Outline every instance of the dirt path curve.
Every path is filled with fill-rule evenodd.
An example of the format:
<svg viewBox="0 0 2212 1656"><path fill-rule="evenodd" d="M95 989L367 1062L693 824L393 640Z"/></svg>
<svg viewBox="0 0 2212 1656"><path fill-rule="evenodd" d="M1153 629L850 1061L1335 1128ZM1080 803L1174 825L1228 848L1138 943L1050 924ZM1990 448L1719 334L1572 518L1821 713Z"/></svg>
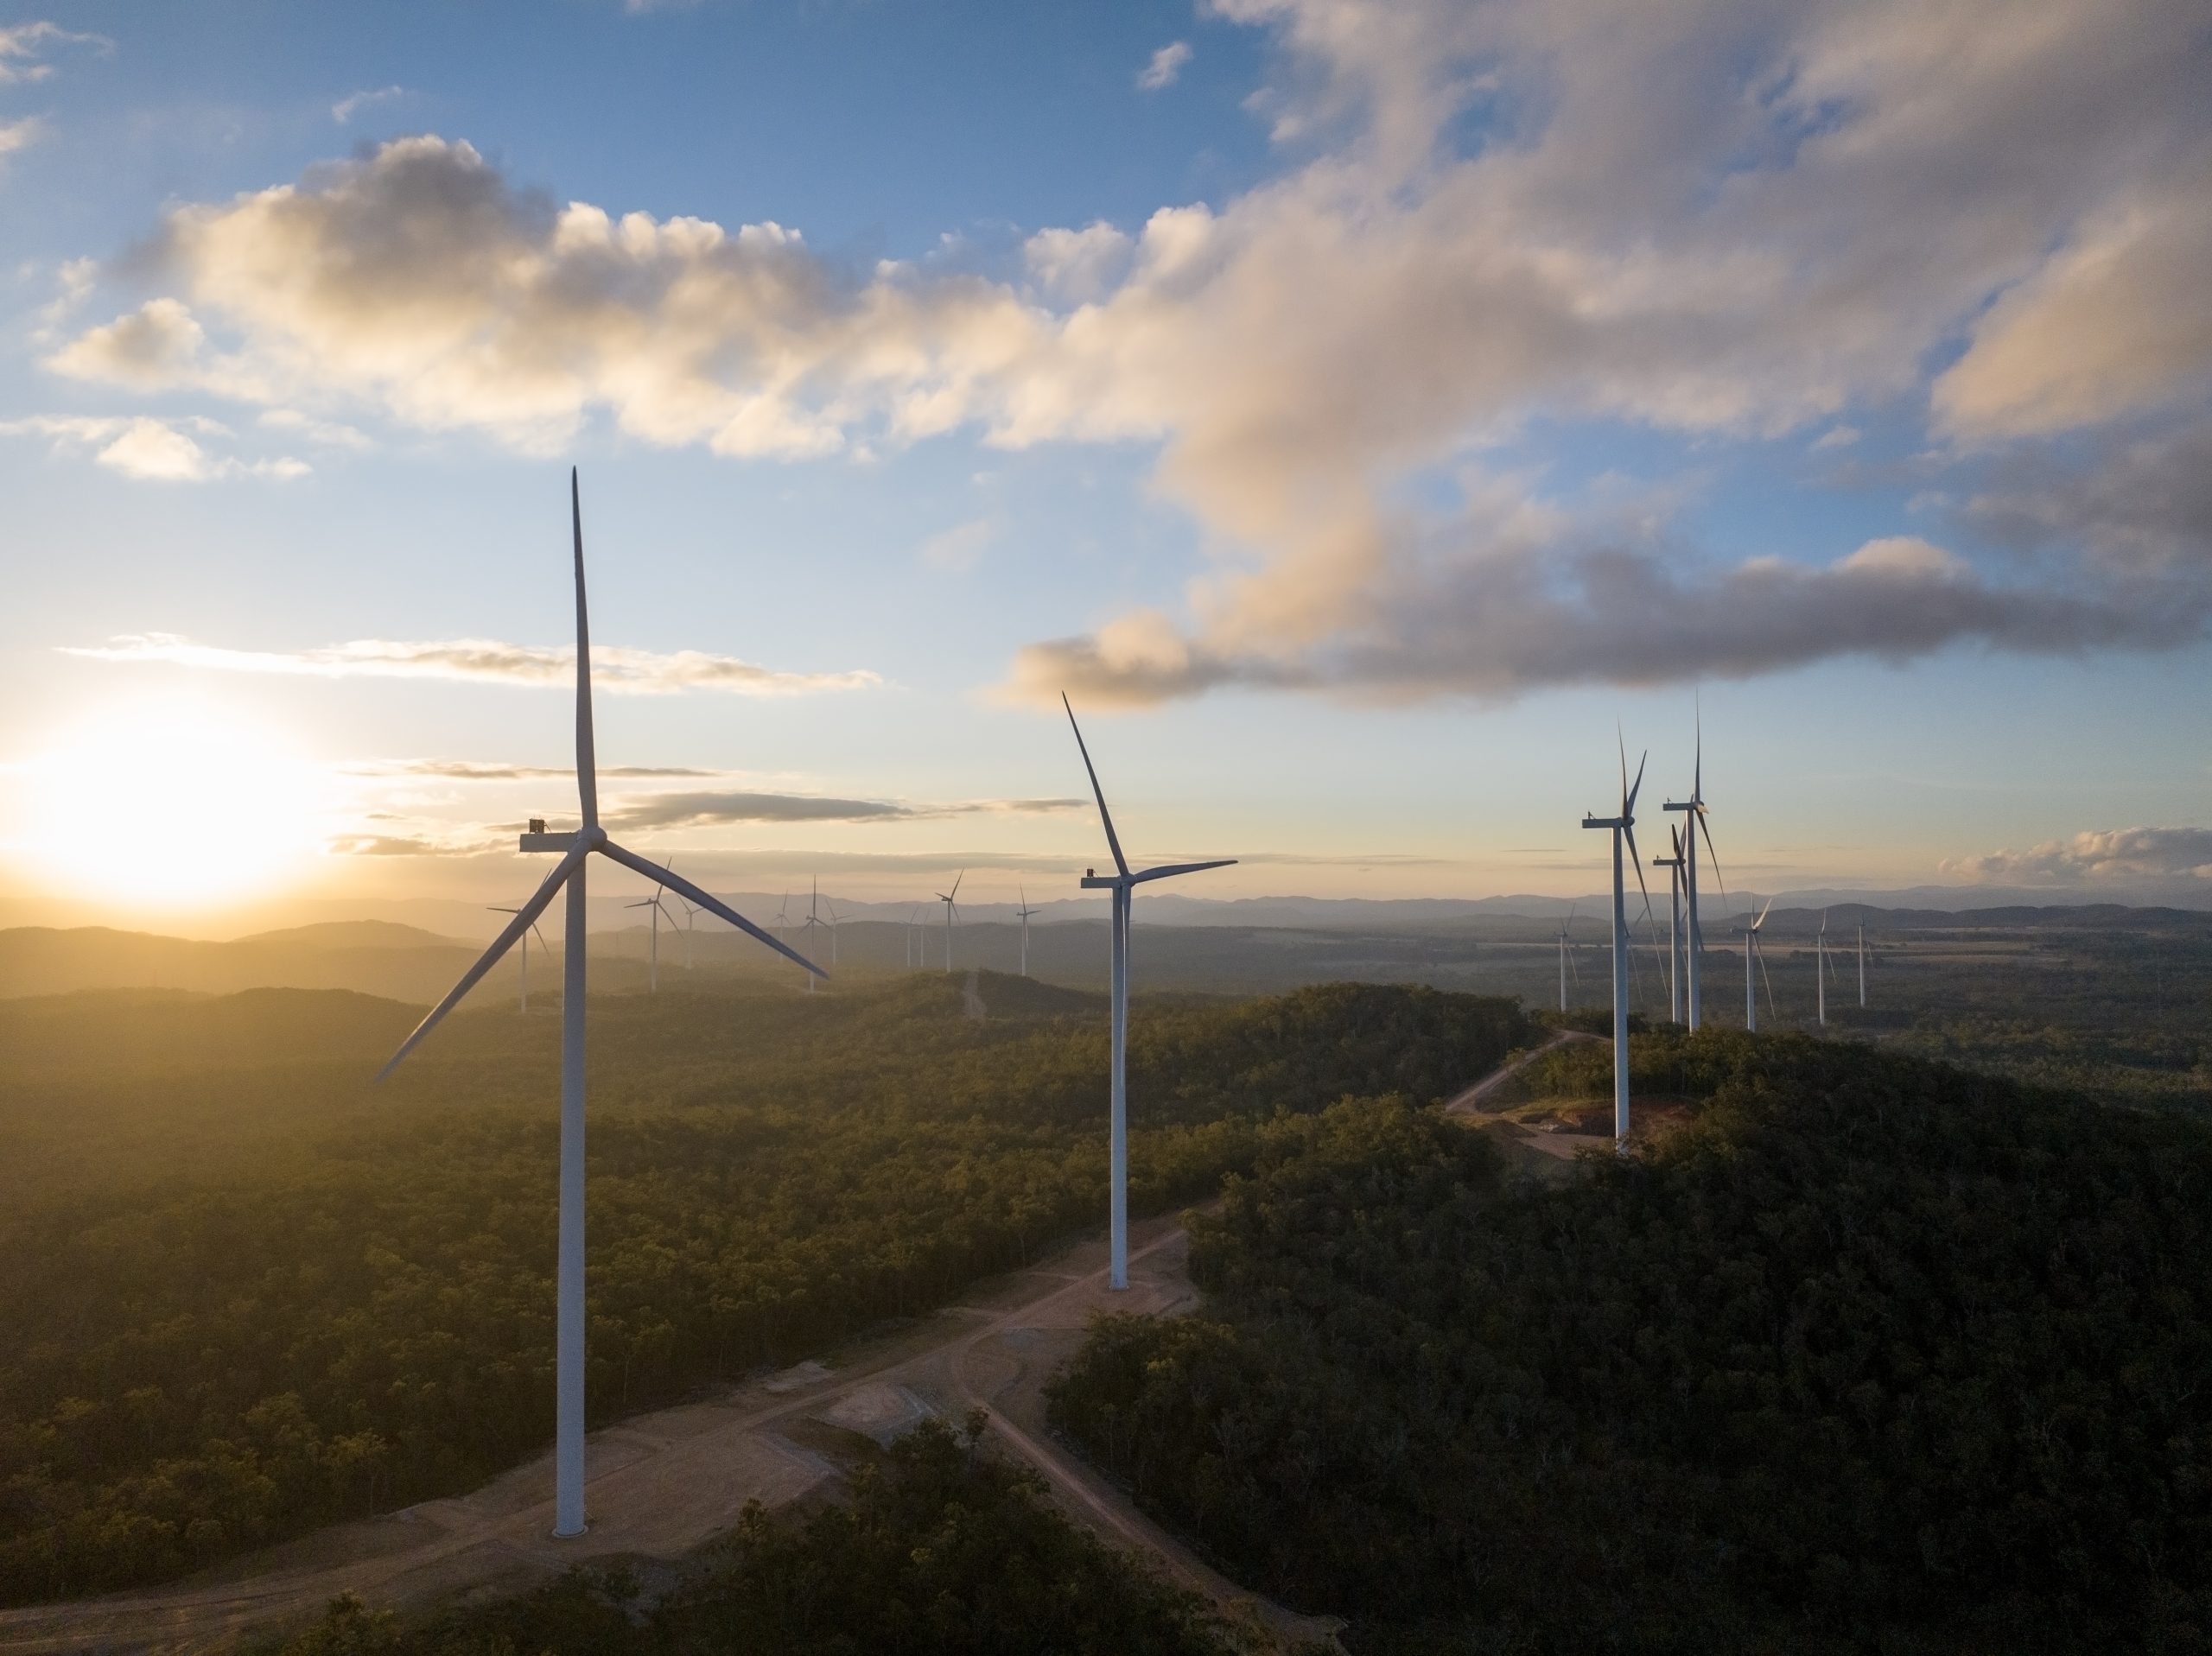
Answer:
<svg viewBox="0 0 2212 1656"><path fill-rule="evenodd" d="M1514 1058L1446 1102L1443 1107L1446 1114L1465 1114L1484 1113L1485 1101L1519 1071L1548 1052L1567 1044L1599 1041L1604 1038L1579 1031L1563 1030L1555 1032L1549 1039Z"/></svg>

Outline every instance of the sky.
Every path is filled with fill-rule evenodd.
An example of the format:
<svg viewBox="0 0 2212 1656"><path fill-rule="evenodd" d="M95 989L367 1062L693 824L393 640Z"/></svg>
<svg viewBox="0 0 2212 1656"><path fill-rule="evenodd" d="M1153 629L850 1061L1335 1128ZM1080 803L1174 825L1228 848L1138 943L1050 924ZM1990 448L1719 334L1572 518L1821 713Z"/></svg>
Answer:
<svg viewBox="0 0 2212 1656"><path fill-rule="evenodd" d="M924 896L961 867L983 898L1058 897L1105 851L1058 695L1072 698L1133 856L1238 859L1203 894L1395 897L1588 892L1605 879L1604 815L1645 752L1644 853L1656 855L1701 739L1717 854L1744 887L1993 885L2212 895L2212 19L2195 0L1605 4L1593 0L1209 0L1206 4L548 0L527 5L60 4L0 10L0 920L217 930L240 912L514 896L541 872L512 848L524 818L570 819L567 468L581 472L606 798L624 836L728 890L809 879L858 898Z"/></svg>

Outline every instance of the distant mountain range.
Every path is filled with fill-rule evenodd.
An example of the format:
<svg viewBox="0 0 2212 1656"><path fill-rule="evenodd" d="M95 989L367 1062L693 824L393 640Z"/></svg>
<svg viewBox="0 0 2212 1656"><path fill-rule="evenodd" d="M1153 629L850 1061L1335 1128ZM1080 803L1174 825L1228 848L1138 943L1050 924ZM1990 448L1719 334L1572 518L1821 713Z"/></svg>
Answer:
<svg viewBox="0 0 2212 1656"><path fill-rule="evenodd" d="M359 919L296 926L216 942L102 928L0 930L0 999L105 989L166 989L222 993L257 987L344 989L423 1005L441 997L484 946L482 938L459 938L389 920ZM1160 895L1139 907L1149 930L1187 937L1174 948L1200 986L1237 980L1253 956L1300 947L1337 961L1331 974L1358 977L1396 953L1369 947L1376 939L1408 938L1415 959L1433 939L1446 949L1548 943L1571 905L1546 897L1389 901L1289 898L1216 901ZM1862 893L1815 894L1815 901L1777 900L1766 923L1769 937L1808 938L1826 914L1833 940L1847 943L1862 922L1872 932L1974 929L2212 930L2212 915L2196 908L2011 903L1972 908L1871 904ZM901 925L914 904L839 904L847 966L895 970L915 937ZM591 938L595 987L617 991L644 987L647 938L635 921L608 900ZM1018 942L1010 905L979 904L963 911L961 959L1011 970ZM700 966L721 970L778 970L758 946L710 921L691 940ZM1096 964L1097 946L1083 931L1032 936L1040 974L1077 982ZM1103 922L1097 905L1070 901L1045 905L1033 926ZM1573 935L1586 943L1603 936L1609 923L1605 899L1592 898L1577 905ZM519 958L512 954L476 993L480 999L515 996ZM1746 898L1732 916L1707 906L1707 936L1722 947L1741 926ZM683 968L686 941L672 933L660 939L661 973L670 980ZM547 991L556 986L556 961L540 948L533 950L531 984ZM919 914L933 960L941 960L942 910L933 904ZM770 920L776 903L739 893L740 911ZM827 966L832 945L816 951Z"/></svg>

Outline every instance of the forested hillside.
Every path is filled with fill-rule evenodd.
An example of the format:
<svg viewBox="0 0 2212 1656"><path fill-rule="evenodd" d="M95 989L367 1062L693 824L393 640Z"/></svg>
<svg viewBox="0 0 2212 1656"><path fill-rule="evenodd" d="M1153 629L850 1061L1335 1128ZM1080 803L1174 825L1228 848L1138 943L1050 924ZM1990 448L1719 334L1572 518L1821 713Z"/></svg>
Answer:
<svg viewBox="0 0 2212 1656"><path fill-rule="evenodd" d="M1346 1102L1272 1133L1259 1172L1194 1231L1193 1270L1211 1297L1203 1316L1173 1323L1107 1319L1055 1389L1055 1418L1147 1506L1255 1586L1307 1610L1351 1615L1359 1650L2066 1650L2120 1646L2201 1648L2212 1598L2212 1133L2193 1120L2115 1110L1839 1043L1713 1035L1651 1042L1636 1069L1695 1099L1694 1119L1637 1158L1592 1158L1575 1178L1539 1186L1508 1179L1489 1137L1397 1101Z"/></svg>
<svg viewBox="0 0 2212 1656"><path fill-rule="evenodd" d="M15 1599L67 1596L153 1578L304 1527L468 1486L550 1437L557 1017L463 1013L379 1088L368 1080L418 1012L348 994L268 991L225 999L115 994L10 1003L0 1021L0 1326L35 1333L0 1351L0 1591ZM590 1390L601 1418L761 1366L791 1361L875 1321L918 1312L1104 1216L1106 1048L1102 1004L1061 989L985 976L986 1020L963 1018L958 982L934 975L842 993L617 996L591 1007ZM1268 1002L1138 1006L1131 1032L1131 1205L1140 1211L1211 1192L1223 1172L1249 1162L1268 1118L1383 1089L1434 1099L1493 1065L1526 1031L1512 1004L1420 990L1332 987Z"/></svg>

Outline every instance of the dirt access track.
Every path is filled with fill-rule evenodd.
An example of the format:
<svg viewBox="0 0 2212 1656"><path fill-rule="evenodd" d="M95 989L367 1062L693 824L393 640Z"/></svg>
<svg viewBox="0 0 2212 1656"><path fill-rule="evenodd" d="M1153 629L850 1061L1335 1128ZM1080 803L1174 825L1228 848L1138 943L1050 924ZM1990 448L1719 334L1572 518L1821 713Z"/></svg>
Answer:
<svg viewBox="0 0 2212 1656"><path fill-rule="evenodd" d="M710 1399L628 1418L588 1438L588 1534L565 1542L553 1540L550 1452L469 1494L328 1529L155 1590L0 1611L0 1653L213 1652L229 1649L245 1633L301 1623L342 1591L395 1608L527 1589L578 1564L632 1558L673 1561L734 1524L748 1500L780 1507L836 1482L844 1470L818 1447L845 1431L886 1442L929 1413L957 1421L973 1406L988 1410L995 1437L1042 1475L1067 1513L1119 1547L1147 1553L1171 1578L1212 1600L1254 1650L1331 1642L1338 1622L1299 1616L1247 1593L1208 1568L1109 1484L1051 1441L1043 1422L1042 1383L1078 1343L1094 1310L1173 1315L1196 1303L1184 1268L1188 1239L1174 1218L1133 1226L1129 1291L1109 1295L1103 1240L1095 1240L1006 1278L891 1338L848 1348L832 1367L813 1361Z"/></svg>

